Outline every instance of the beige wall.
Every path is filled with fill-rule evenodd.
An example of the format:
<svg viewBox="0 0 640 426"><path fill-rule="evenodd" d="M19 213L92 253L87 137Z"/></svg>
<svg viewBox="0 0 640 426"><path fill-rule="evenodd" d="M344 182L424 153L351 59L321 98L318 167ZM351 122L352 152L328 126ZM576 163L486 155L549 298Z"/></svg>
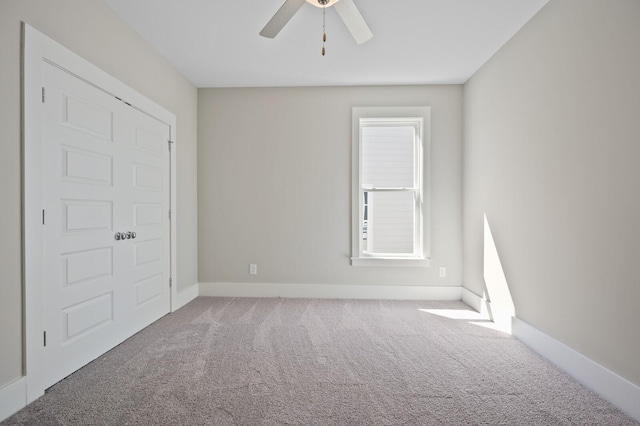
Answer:
<svg viewBox="0 0 640 426"><path fill-rule="evenodd" d="M518 317L640 386L640 310L637 305L640 295L640 103L640 2L636 0L553 0L464 86L464 231L465 287L478 294L485 291L483 255L483 218L486 214Z"/></svg>
<svg viewBox="0 0 640 426"><path fill-rule="evenodd" d="M178 221L178 281L183 288L196 283L197 275L196 147L197 89L171 66L103 3L98 0L0 0L0 133L2 137L2 154L0 158L0 236L0 356L0 387L22 375L22 344L21 205L20 70L21 21L25 22L62 44L177 115Z"/></svg>
<svg viewBox="0 0 640 426"><path fill-rule="evenodd" d="M248 283L411 285L461 286L462 276L461 253L461 176L462 86L352 87L241 89L198 89L199 282ZM432 266L428 268L402 267L350 267L351 229L351 107L356 106L422 106L432 106L431 152L432 224ZM258 276L248 275L249 263L258 263ZM438 278L438 266L448 267L448 278Z"/></svg>

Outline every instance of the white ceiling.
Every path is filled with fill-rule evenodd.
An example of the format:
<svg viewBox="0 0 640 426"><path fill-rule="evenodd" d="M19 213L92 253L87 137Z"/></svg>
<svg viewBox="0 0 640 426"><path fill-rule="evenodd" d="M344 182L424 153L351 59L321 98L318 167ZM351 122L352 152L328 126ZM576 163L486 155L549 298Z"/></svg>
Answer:
<svg viewBox="0 0 640 426"><path fill-rule="evenodd" d="M363 45L357 45L333 8L326 10L327 31L326 56L322 57L322 10L306 3L275 39L262 38L258 33L281 6L285 0L103 0L198 87L240 87L414 84L457 84L465 82L530 19L546 4L547 0L354 0L375 37Z"/></svg>

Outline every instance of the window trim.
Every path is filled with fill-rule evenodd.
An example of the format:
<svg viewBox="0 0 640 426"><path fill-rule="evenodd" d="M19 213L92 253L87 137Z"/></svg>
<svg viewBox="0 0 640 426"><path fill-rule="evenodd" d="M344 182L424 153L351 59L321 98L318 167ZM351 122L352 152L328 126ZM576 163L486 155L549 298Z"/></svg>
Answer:
<svg viewBox="0 0 640 426"><path fill-rule="evenodd" d="M430 107L352 107L352 237L351 266L417 266L426 267L430 266L430 196L429 185ZM362 227L360 222L363 212L362 188L361 179L362 162L361 141L362 127L368 124L384 126L384 121L398 125L404 124L416 127L418 143L416 147L417 155L416 164L423 166L418 170L419 176L416 189L421 196L418 200L421 204L418 210L421 214L419 215L414 243L417 247L414 251L415 255L397 255L391 254L369 255L363 253L361 249Z"/></svg>

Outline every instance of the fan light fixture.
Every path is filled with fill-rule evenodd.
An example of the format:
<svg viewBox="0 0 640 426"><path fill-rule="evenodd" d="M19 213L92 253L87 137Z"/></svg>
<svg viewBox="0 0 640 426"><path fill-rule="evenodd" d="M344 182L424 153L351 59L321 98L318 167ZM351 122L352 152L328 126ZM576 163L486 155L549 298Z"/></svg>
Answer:
<svg viewBox="0 0 640 426"><path fill-rule="evenodd" d="M333 6L336 3L341 0L306 0L306 2L310 4L319 8L324 8Z"/></svg>

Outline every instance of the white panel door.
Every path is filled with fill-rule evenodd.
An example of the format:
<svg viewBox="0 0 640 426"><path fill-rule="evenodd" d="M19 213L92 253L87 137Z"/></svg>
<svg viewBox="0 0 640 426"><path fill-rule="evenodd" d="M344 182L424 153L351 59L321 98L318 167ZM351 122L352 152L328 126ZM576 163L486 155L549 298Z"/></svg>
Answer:
<svg viewBox="0 0 640 426"><path fill-rule="evenodd" d="M43 204L44 242L43 253L45 345L45 385L50 386L118 344L170 311L169 278L170 274L169 173L169 126L152 118L93 86L47 63L44 67L43 78L46 95L43 104ZM116 233L122 233L127 237L116 239Z"/></svg>

